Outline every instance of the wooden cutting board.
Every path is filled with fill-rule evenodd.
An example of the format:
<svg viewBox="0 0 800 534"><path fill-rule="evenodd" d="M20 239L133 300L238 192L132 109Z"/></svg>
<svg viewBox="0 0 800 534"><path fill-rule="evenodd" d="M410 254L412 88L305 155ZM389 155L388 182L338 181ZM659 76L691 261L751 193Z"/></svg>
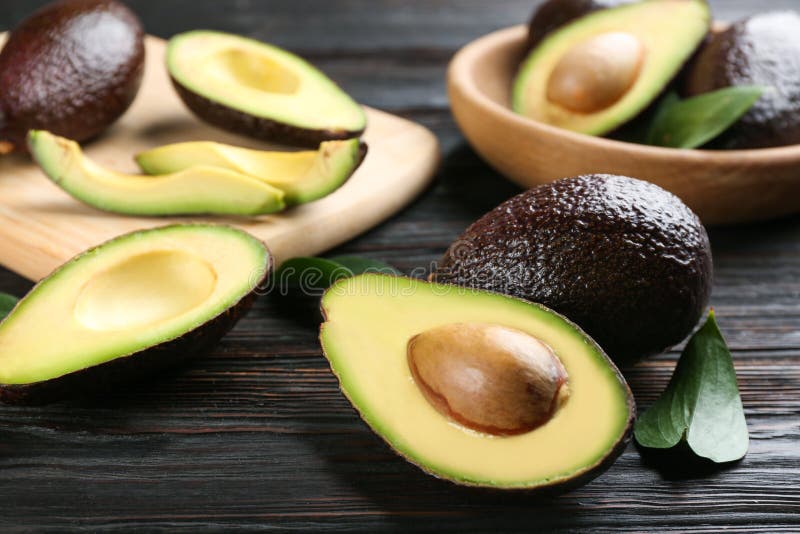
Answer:
<svg viewBox="0 0 800 534"><path fill-rule="evenodd" d="M439 161L439 143L430 131L411 121L373 109L367 109L369 123L364 138L369 147L368 155L360 168L343 187L324 199L279 214L252 218L215 217L169 218L143 218L122 216L98 211L75 200L51 183L27 157L17 155L0 157L0 264L32 280L38 280L81 251L124 233L184 221L197 220L234 225L249 231L267 243L278 263L291 257L317 254L353 238L394 214L423 190L433 177ZM198 140L211 140L243 146L268 149L274 147L215 129L202 123L188 112L173 90L164 65L165 43L153 37L147 39L147 64L142 88L131 109L102 137L86 147L86 154L100 164L123 172L138 172L132 157L140 151L168 143Z"/></svg>

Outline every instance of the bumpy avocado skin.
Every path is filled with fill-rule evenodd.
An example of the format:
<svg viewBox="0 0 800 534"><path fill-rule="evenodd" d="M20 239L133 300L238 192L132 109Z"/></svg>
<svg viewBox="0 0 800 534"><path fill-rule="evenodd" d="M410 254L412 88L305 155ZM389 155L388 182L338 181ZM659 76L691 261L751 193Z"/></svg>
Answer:
<svg viewBox="0 0 800 534"><path fill-rule="evenodd" d="M540 44L543 39L553 31L574 20L599 10L617 7L621 5L633 3L642 0L547 0L535 11L529 23L529 31L527 45L527 49L531 50Z"/></svg>
<svg viewBox="0 0 800 534"><path fill-rule="evenodd" d="M573 320L599 343L616 362L624 364L661 351L678 343L690 333L704 311L709 298L712 279L712 259L707 233L695 214L675 196L652 184L630 178L610 175L588 175L559 181L529 190L505 202L470 226L447 251L433 277L436 281L501 292L545 305Z"/></svg>
<svg viewBox="0 0 800 534"><path fill-rule="evenodd" d="M298 127L249 114L229 107L204 97L184 86L173 77L173 85L183 102L197 117L214 126L235 133L266 141L306 148L317 148L319 144L325 141L350 139L361 135L364 130L318 130Z"/></svg>
<svg viewBox="0 0 800 534"><path fill-rule="evenodd" d="M126 6L114 0L60 0L42 8L14 29L0 55L0 141L11 144L15 149L25 150L24 138L29 129L45 129L62 136L81 141L92 138L106 128L127 110L139 90L144 70L144 32L138 19Z"/></svg>
<svg viewBox="0 0 800 534"><path fill-rule="evenodd" d="M684 82L685 92L692 96L731 86L760 85L768 89L745 116L712 144L712 148L733 149L766 148L800 143L800 14L792 12L768 12L735 23L726 30L712 36L701 50L688 72Z"/></svg>

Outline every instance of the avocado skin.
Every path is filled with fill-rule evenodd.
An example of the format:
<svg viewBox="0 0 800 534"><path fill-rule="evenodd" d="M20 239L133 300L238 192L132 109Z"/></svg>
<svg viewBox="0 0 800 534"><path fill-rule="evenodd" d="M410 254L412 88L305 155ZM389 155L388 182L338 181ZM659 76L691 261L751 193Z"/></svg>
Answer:
<svg viewBox="0 0 800 534"><path fill-rule="evenodd" d="M176 338L134 353L116 358L104 363L48 380L26 384L0 384L0 403L31 406L47 404L68 398L93 395L110 391L117 385L145 378L181 365L208 351L224 337L250 309L272 271L273 259L270 253L269 262L262 278L254 285L254 289L231 307L194 330ZM97 248L93 248L77 256L73 261L85 255L92 255Z"/></svg>
<svg viewBox="0 0 800 534"><path fill-rule="evenodd" d="M628 413L624 432L608 452L593 465L588 467L581 473L568 479L554 480L549 483L530 488L501 487L472 483L443 477L432 471L423 464L413 460L397 449L384 437L382 433L368 423L357 402L349 396L343 385L342 378L331 365L331 372L336 376L341 391L363 422L388 445L393 452L435 479L472 491L482 491L493 494L506 494L513 492L536 497L548 497L560 495L586 485L609 469L626 449L633 436L633 427L637 413L637 408L635 398L624 376L614 362L598 343L586 334L579 325L566 317L540 303L534 302L532 304L558 316L584 335L588 344L592 345L604 356L606 363L612 370L616 378L625 388L626 406ZM321 330L329 318L329 313L324 304L324 295L319 308L322 321ZM320 344L327 361L331 364L331 360L326 353L320 330ZM332 285L325 293L334 290ZM434 282L439 282L433 274ZM398 278L409 278L403 276ZM520 300L525 300L512 296Z"/></svg>
<svg viewBox="0 0 800 534"><path fill-rule="evenodd" d="M29 129L46 129L58 135L81 141L94 137L113 123L127 110L138 92L144 72L144 32L138 19L126 6L114 0L60 0L42 8L14 29L0 55L0 140L12 144L15 149L26 150L25 137Z"/></svg>
<svg viewBox="0 0 800 534"><path fill-rule="evenodd" d="M505 202L470 226L448 250L432 277L436 281L500 292L542 304L568 317L593 337L617 363L629 363L645 356L661 352L683 340L692 330L704 311L710 295L712 276L712 259L707 233L695 214L675 196L652 184L631 178L609 175L588 175L558 181L529 190Z"/></svg>
<svg viewBox="0 0 800 534"><path fill-rule="evenodd" d="M298 127L249 114L229 107L204 97L191 90L172 77L172 82L178 94L187 107L199 118L212 125L234 133L247 136L265 141L305 148L317 148L321 142L335 140L345 140L360 136L364 130L351 131L345 130L329 130L309 129Z"/></svg>
<svg viewBox="0 0 800 534"><path fill-rule="evenodd" d="M574 20L599 10L617 7L621 5L633 3L642 0L547 0L539 7L535 11L529 23L529 30L526 50L530 51L540 44L542 40L555 30Z"/></svg>
<svg viewBox="0 0 800 534"><path fill-rule="evenodd" d="M684 89L687 95L692 96L731 86L760 85L768 88L747 114L711 144L710 148L733 149L766 148L800 143L800 58L800 15L789 11L763 13L734 23L725 31L712 35L697 56L684 81Z"/></svg>

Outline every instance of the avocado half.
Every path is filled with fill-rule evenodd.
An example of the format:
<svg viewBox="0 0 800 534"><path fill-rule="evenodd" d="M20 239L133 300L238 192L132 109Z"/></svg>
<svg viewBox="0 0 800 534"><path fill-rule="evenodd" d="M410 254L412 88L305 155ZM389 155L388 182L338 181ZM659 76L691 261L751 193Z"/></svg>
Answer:
<svg viewBox="0 0 800 534"><path fill-rule="evenodd" d="M144 71L144 32L138 17L123 4L115 0L63 0L53 2L41 8L13 29L0 54L0 153L12 150L24 150L26 134L31 129L46 129L79 141L87 140L97 135L120 117L132 103L140 87Z"/></svg>
<svg viewBox="0 0 800 534"><path fill-rule="evenodd" d="M321 308L325 317L320 336L322 348L345 394L367 424L397 452L429 474L463 485L505 489L565 490L586 483L608 468L626 447L635 413L634 398L621 374L596 343L568 320L545 307L499 294L381 274L366 274L337 281L324 295ZM570 397L548 422L529 431L505 437L470 429L442 413L427 398L407 359L410 343L422 333L446 325L458 325L462 323L487 323L532 336L549 347L567 370Z"/></svg>
<svg viewBox="0 0 800 534"><path fill-rule="evenodd" d="M698 53L685 76L684 87L687 94L693 96L731 86L756 85L766 87L762 96L744 116L711 144L711 148L724 149L755 149L800 144L800 61L800 14L789 11L761 13L734 23L724 31L712 34Z"/></svg>
<svg viewBox="0 0 800 534"><path fill-rule="evenodd" d="M76 199L101 210L122 214L155 216L205 214L238 215L252 216L278 212L286 207L283 191L251 176L227 169L205 165L194 166L172 174L155 177L129 175L105 169L84 156L80 146L75 142L44 131L30 131L28 139L29 150L34 159L53 182Z"/></svg>
<svg viewBox="0 0 800 534"><path fill-rule="evenodd" d="M548 35L555 30L574 20L593 12L635 2L640 0L547 0L537 7L529 23L528 44L528 50L533 50Z"/></svg>
<svg viewBox="0 0 800 534"><path fill-rule="evenodd" d="M343 185L363 162L367 152L367 145L357 139L322 142L318 149L293 152L254 150L212 142L189 142L163 146L139 154L135 159L144 173L152 175L161 175L181 172L198 165L205 165L225 169L257 178L265 183L283 191L285 203L289 206L306 203L325 197Z"/></svg>
<svg viewBox="0 0 800 534"><path fill-rule="evenodd" d="M366 127L366 114L359 105L323 73L301 58L283 49L245 37L214 31L192 31L174 36L169 42L167 52L167 67L178 93L190 110L208 123L233 132L288 145L315 147L324 141L359 137Z"/></svg>
<svg viewBox="0 0 800 534"><path fill-rule="evenodd" d="M0 325L0 400L7 403L36 404L108 389L117 383L153 374L189 359L216 343L249 308L271 268L271 256L264 244L245 232L231 227L194 224L169 226L124 235L77 256L43 280L22 300Z"/></svg>
<svg viewBox="0 0 800 534"><path fill-rule="evenodd" d="M710 8L704 0L658 0L633 3L594 12L576 19L546 36L522 63L512 88L512 109L527 118L588 135L604 135L632 120L643 111L665 90L707 35L711 21Z"/></svg>

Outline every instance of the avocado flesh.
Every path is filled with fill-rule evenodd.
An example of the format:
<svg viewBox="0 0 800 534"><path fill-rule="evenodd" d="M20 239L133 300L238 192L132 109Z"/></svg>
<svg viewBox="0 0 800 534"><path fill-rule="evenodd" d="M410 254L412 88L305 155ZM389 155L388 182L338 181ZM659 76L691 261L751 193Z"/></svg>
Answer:
<svg viewBox="0 0 800 534"><path fill-rule="evenodd" d="M574 485L588 481L609 465L626 445L635 408L630 391L616 368L593 341L566 319L540 306L490 292L461 290L451 286L383 275L366 274L336 282L321 299L326 320L321 329L321 344L343 391L370 427L404 457L433 475L462 484L501 488L535 488ZM412 377L406 354L409 338L440 325L465 322L498 324L530 334L547 344L563 363L569 376L570 398L552 420L532 431L511 437L498 437L469 430L445 417L428 402Z"/></svg>
<svg viewBox="0 0 800 534"><path fill-rule="evenodd" d="M552 33L524 60L513 86L512 105L514 111L527 117L555 126L590 135L604 135L627 123L648 107L674 78L707 34L711 20L708 4L700 0L658 0L625 5L595 12L580 18ZM588 113L577 113L551 102L547 97L550 76L561 59L574 47L596 36L613 32L621 32L635 36L644 46L645 54L636 80L618 100L604 109Z"/></svg>
<svg viewBox="0 0 800 534"><path fill-rule="evenodd" d="M285 208L284 192L250 176L226 169L208 166L195 166L170 175L155 177L129 175L105 169L84 156L80 146L73 141L55 136L45 131L32 131L29 135L29 148L32 156L51 180L74 198L99 209L122 214L159 216L165 215L212 214L241 215L257 215L277 212Z"/></svg>
<svg viewBox="0 0 800 534"><path fill-rule="evenodd" d="M136 160L142 171L153 176L180 172L197 165L218 167L254 177L283 191L287 206L310 202L328 195L343 185L359 166L362 160L361 142L357 139L323 142L318 150L310 151L287 152L254 150L211 142L189 142L164 146L137 155Z"/></svg>
<svg viewBox="0 0 800 534"><path fill-rule="evenodd" d="M170 40L167 52L167 67L180 95L193 112L208 122L235 132L281 143L315 147L322 141L358 137L366 127L366 116L363 109L323 73L301 58L275 46L235 35L210 31L193 31L176 36Z"/></svg>
<svg viewBox="0 0 800 534"><path fill-rule="evenodd" d="M84 390L104 385L75 379L116 362L132 365L137 360L146 361L148 352L157 358L150 365L166 366L175 358L184 358L204 347L193 344L175 345L180 341L201 340L210 330L216 330L209 338L214 341L236 322L238 310L268 273L271 259L265 246L247 233L230 227L206 225L176 225L124 235L74 258L38 284L0 325L0 399L11 400L25 397L25 390L48 385L56 389L60 380L67 380ZM168 351L169 346L195 349L190 353Z"/></svg>

